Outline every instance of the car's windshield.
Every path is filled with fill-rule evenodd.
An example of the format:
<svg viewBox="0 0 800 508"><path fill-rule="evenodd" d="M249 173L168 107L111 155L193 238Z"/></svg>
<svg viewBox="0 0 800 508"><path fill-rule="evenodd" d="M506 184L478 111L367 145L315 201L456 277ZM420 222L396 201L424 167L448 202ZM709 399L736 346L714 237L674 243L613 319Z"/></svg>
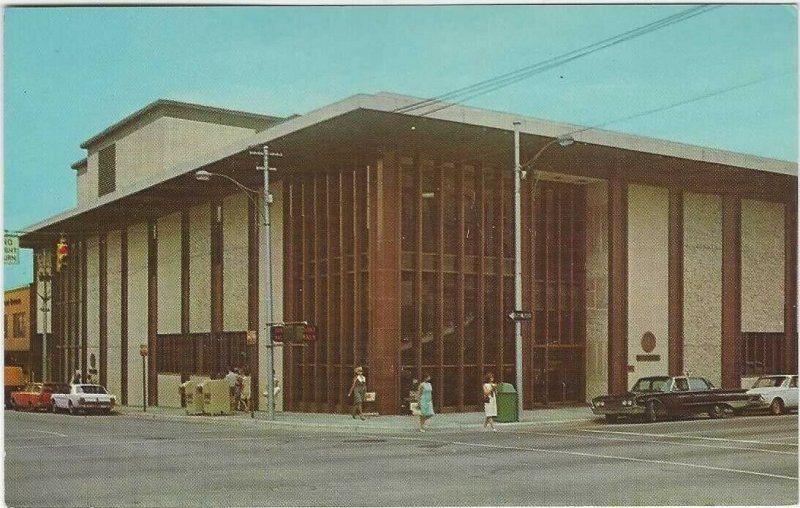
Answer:
<svg viewBox="0 0 800 508"><path fill-rule="evenodd" d="M653 377L649 378L640 378L633 387L631 391L638 392L663 392L667 391L669 384L670 377Z"/></svg>
<svg viewBox="0 0 800 508"><path fill-rule="evenodd" d="M94 394L107 394L105 388L99 385L81 385L78 389L79 393Z"/></svg>
<svg viewBox="0 0 800 508"><path fill-rule="evenodd" d="M756 382L753 387L754 388L777 387L781 386L784 380L784 377L760 377Z"/></svg>

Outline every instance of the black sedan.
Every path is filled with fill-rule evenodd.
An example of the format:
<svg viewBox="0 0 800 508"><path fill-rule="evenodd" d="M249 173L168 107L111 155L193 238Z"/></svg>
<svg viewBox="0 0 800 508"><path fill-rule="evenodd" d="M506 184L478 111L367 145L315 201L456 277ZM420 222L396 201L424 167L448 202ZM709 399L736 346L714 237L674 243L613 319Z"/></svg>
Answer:
<svg viewBox="0 0 800 508"><path fill-rule="evenodd" d="M713 418L723 418L727 413L736 412L759 403L758 396L749 395L743 390L722 390L717 388L705 378L680 376L655 376L640 378L627 393L619 395L607 395L593 398L589 405L594 414L604 416L611 424L621 417L642 417L652 422L662 419L701 414L707 414Z"/></svg>

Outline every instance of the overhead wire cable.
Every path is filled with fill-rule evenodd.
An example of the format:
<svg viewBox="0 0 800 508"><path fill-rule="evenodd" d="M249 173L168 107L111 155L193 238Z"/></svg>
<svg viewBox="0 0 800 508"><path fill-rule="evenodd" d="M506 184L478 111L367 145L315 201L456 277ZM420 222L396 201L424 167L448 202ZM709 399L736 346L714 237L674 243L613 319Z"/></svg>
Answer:
<svg viewBox="0 0 800 508"><path fill-rule="evenodd" d="M637 118L651 114L668 110L676 107L716 96L732 91L747 87L774 79L785 75L796 74L793 70L763 77L721 89L709 92L687 99L667 105L640 112L634 114L591 126L582 128L562 135L563 136L569 136L590 130L596 129L620 122Z"/></svg>
<svg viewBox="0 0 800 508"><path fill-rule="evenodd" d="M474 91L474 92L455 101L442 103L437 107L428 111L423 112L418 116L426 116L442 110L505 87L564 64L626 41L646 34L661 28L691 18L716 7L712 7L700 12L694 13L661 25L661 26L617 40L608 43L596 49L588 50L576 55L553 62L515 77L502 80L490 86L486 86Z"/></svg>
<svg viewBox="0 0 800 508"><path fill-rule="evenodd" d="M606 126L660 112L691 103L717 96L736 90L744 88L775 79L787 75L794 75L795 71L788 71L762 77L727 87L711 91L672 103L599 123L565 132L554 137L569 137L587 131L599 129ZM488 157L506 151L508 148L499 148L493 150L484 152L476 156L477 159Z"/></svg>
<svg viewBox="0 0 800 508"><path fill-rule="evenodd" d="M407 112L438 103L465 93L471 93L480 88L493 85L501 81L523 76L529 72L539 71L539 67L562 63L571 57L579 53L584 53L589 50L598 51L600 46L623 38L627 39L653 31L669 24L675 23L710 10L710 6L698 6L672 15L603 40L543 61L459 89L445 93L433 98L424 100L395 109L393 112Z"/></svg>
<svg viewBox="0 0 800 508"><path fill-rule="evenodd" d="M721 6L697 6L611 37L563 54L490 79L485 80L444 94L395 109L393 112L406 113L440 104L437 109L419 114L424 116L464 101L509 85L521 80L563 64L659 29L691 18ZM463 95L467 95L454 103L441 104L445 101L455 99Z"/></svg>

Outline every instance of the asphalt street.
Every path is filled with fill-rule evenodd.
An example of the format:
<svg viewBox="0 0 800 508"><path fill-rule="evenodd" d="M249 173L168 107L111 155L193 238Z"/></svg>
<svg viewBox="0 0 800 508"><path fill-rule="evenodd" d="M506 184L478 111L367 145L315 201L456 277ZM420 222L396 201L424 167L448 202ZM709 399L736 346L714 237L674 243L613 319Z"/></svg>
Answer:
<svg viewBox="0 0 800 508"><path fill-rule="evenodd" d="M379 434L274 428L251 421L173 419L167 420L136 418L130 415L76 416L5 411L5 503L13 507L70 506L262 506L605 505L795 505L798 501L798 415L737 417L720 420L701 419L650 424L634 423L608 425L599 420L552 424L498 432L435 430L422 434L411 431Z"/></svg>

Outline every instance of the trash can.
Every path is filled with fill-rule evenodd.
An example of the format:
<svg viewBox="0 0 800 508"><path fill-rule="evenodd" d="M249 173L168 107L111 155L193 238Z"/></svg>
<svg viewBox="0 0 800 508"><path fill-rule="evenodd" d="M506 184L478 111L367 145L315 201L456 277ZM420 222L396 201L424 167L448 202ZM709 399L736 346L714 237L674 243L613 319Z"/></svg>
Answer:
<svg viewBox="0 0 800 508"><path fill-rule="evenodd" d="M509 383L498 383L496 396L497 404L497 416L494 421L505 423L518 421L518 395L513 385Z"/></svg>
<svg viewBox="0 0 800 508"><path fill-rule="evenodd" d="M209 380L198 384L198 395L202 395L202 413L210 415L231 414L230 401L230 396L228 384L225 379L219 379L215 380Z"/></svg>
<svg viewBox="0 0 800 508"><path fill-rule="evenodd" d="M180 384L180 390L184 397L186 405L185 408L187 415L193 415L202 414L203 410L203 402L202 393L198 393L198 381L194 380L190 380Z"/></svg>

